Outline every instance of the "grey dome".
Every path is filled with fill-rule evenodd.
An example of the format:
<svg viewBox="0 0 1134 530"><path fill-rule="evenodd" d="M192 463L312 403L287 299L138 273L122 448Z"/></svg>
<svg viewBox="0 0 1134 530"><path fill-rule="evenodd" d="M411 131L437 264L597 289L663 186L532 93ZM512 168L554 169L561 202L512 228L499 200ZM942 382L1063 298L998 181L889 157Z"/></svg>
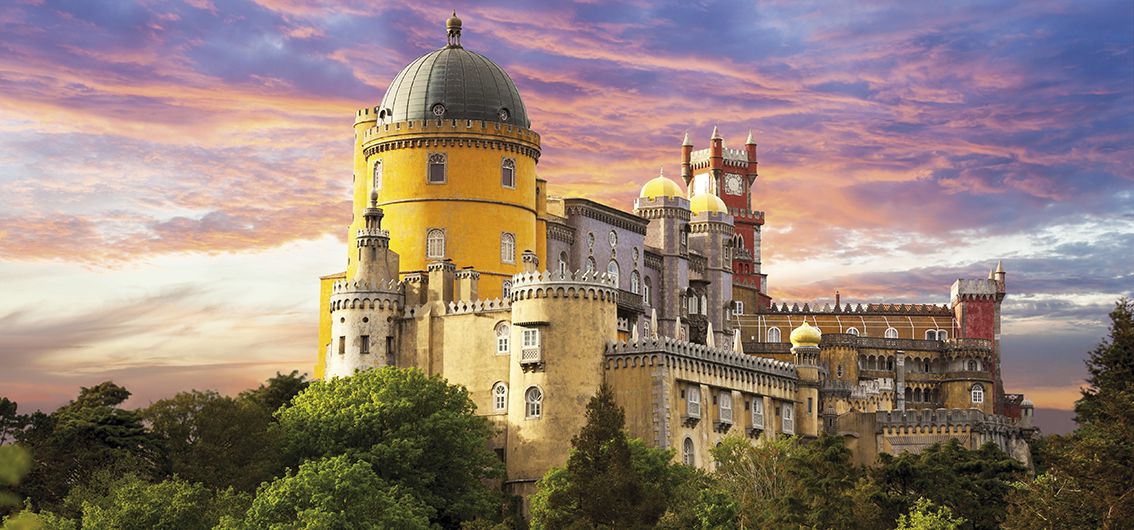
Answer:
<svg viewBox="0 0 1134 530"><path fill-rule="evenodd" d="M379 120L396 122L409 120L444 119L479 120L505 123L530 128L526 110L515 84L501 67L481 55L453 44L420 57L403 69L392 81L378 108Z"/></svg>

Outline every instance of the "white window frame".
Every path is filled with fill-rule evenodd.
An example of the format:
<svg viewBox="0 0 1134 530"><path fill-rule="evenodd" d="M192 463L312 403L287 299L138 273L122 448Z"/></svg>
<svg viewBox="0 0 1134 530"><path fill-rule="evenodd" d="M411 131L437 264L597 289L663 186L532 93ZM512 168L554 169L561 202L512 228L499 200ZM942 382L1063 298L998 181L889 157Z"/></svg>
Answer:
<svg viewBox="0 0 1134 530"><path fill-rule="evenodd" d="M426 259L443 259L445 256L446 238L445 230L441 228L432 228L427 229L426 240ZM434 246L436 240L438 247ZM434 239L435 235L440 237Z"/></svg>
<svg viewBox="0 0 1134 530"><path fill-rule="evenodd" d="M884 338L898 338L898 330L892 327L888 327L885 331Z"/></svg>
<svg viewBox="0 0 1134 530"><path fill-rule="evenodd" d="M372 181L373 189L377 190L381 189L382 185L383 173L383 167L381 159L377 159L374 164L372 174Z"/></svg>
<svg viewBox="0 0 1134 530"><path fill-rule="evenodd" d="M506 299L510 297L511 290L512 286L512 282L509 280L504 280L502 283L502 293L501 295L502 299Z"/></svg>
<svg viewBox="0 0 1134 530"><path fill-rule="evenodd" d="M784 434L793 435L794 433L794 405L791 403L784 403L781 408L781 430Z"/></svg>
<svg viewBox="0 0 1134 530"><path fill-rule="evenodd" d="M695 465L695 445L691 437L686 436L683 442L683 464L690 466Z"/></svg>
<svg viewBox="0 0 1134 530"><path fill-rule="evenodd" d="M436 184L438 185L447 183L447 154L443 152L432 152L427 154L426 177L427 184ZM442 169L441 172L441 180L435 180L432 178L433 174L432 168L436 165L440 165Z"/></svg>
<svg viewBox="0 0 1134 530"><path fill-rule="evenodd" d="M509 264L515 264L516 260L516 238L514 233L502 232L500 239L500 258L502 263Z"/></svg>
<svg viewBox="0 0 1134 530"><path fill-rule="evenodd" d="M496 355L510 355L510 325L506 322L501 322L495 327L496 345Z"/></svg>
<svg viewBox="0 0 1134 530"><path fill-rule="evenodd" d="M641 280L640 275L637 270L632 271L630 283L631 293L636 294L640 294L641 288Z"/></svg>
<svg viewBox="0 0 1134 530"><path fill-rule="evenodd" d="M588 257L586 263L586 271L593 274L597 272L597 263L593 257Z"/></svg>
<svg viewBox="0 0 1134 530"><path fill-rule="evenodd" d="M770 343L778 343L782 341L782 337L781 330L777 327L769 327L766 332L766 341Z"/></svg>
<svg viewBox="0 0 1134 530"><path fill-rule="evenodd" d="M739 315L744 315L744 301L734 301L734 314Z"/></svg>
<svg viewBox="0 0 1134 530"><path fill-rule="evenodd" d="M690 386L686 392L686 396L687 416L693 418L700 418L701 414L701 405L700 407L701 397L700 388L697 386Z"/></svg>
<svg viewBox="0 0 1134 530"><path fill-rule="evenodd" d="M526 389L524 394L525 406L525 418L530 419L539 419L542 415L542 403L544 396L541 388L537 386L531 386Z"/></svg>
<svg viewBox="0 0 1134 530"><path fill-rule="evenodd" d="M759 396L755 396L752 401L751 408L751 419L753 428L764 429L764 414L763 399Z"/></svg>
<svg viewBox="0 0 1134 530"><path fill-rule="evenodd" d="M851 327L847 328L846 333L851 335L858 336L859 336L859 332L857 328L855 327Z"/></svg>
<svg viewBox="0 0 1134 530"><path fill-rule="evenodd" d="M732 396L730 391L725 390L720 392L719 397L719 416L722 423L732 423L733 418L732 401Z"/></svg>
<svg viewBox="0 0 1134 530"><path fill-rule="evenodd" d="M538 348L540 345L540 336L539 329L525 328L522 332L522 348Z"/></svg>
<svg viewBox="0 0 1134 530"><path fill-rule="evenodd" d="M972 404L983 404L984 402L985 392L983 384L979 383L974 383L970 389L970 395Z"/></svg>
<svg viewBox="0 0 1134 530"><path fill-rule="evenodd" d="M494 411L500 413L507 411L507 385L503 382L498 382L493 385L491 397Z"/></svg>
<svg viewBox="0 0 1134 530"><path fill-rule="evenodd" d="M607 274L613 279L615 286L619 286L620 276L620 268L618 262L613 259L608 262L607 270Z"/></svg>
<svg viewBox="0 0 1134 530"><path fill-rule="evenodd" d="M925 333L925 340L937 340L937 331L935 330L926 330Z"/></svg>
<svg viewBox="0 0 1134 530"><path fill-rule="evenodd" d="M643 303L648 306L652 305L651 304L651 284L650 277L646 276L643 280L642 295L643 299Z"/></svg>
<svg viewBox="0 0 1134 530"><path fill-rule="evenodd" d="M516 171L516 163L514 158L502 158L501 167L502 187L509 189L515 189L517 180Z"/></svg>
<svg viewBox="0 0 1134 530"><path fill-rule="evenodd" d="M566 276L569 272L569 265L568 256L566 252L561 252L559 258L559 263L558 265L559 271L562 276Z"/></svg>

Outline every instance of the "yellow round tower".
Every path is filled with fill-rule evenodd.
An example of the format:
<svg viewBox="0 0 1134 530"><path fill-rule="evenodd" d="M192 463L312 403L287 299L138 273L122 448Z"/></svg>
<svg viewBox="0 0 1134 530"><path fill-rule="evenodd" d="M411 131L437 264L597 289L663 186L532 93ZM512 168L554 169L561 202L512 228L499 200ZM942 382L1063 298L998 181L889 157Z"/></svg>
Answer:
<svg viewBox="0 0 1134 530"><path fill-rule="evenodd" d="M545 248L537 233L537 197L536 164L540 155L540 138L530 127L525 106L515 85L505 71L490 60L461 46L461 22L455 15L446 21L447 45L412 62L394 78L380 104L355 122L366 128L356 140L356 170L366 177L354 187L356 224L371 190L378 190L378 203L389 222L390 248L401 256L401 274L424 272L431 261L450 260L458 268L471 267L480 272L480 293L483 298L502 296L503 283L522 270L521 252L531 250L544 260ZM354 257L349 257L347 277L354 275Z"/></svg>

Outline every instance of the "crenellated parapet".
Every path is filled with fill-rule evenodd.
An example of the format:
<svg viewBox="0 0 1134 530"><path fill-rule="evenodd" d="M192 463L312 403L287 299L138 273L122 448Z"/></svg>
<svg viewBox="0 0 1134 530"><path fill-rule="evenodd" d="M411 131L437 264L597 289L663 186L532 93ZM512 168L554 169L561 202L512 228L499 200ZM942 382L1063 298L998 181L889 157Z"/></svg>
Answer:
<svg viewBox="0 0 1134 530"><path fill-rule="evenodd" d="M923 315L951 317L953 314L948 305L924 304L869 304L865 306L858 304L854 306L847 304L843 306L826 303L821 307L817 304L812 307L808 302L802 305L795 303L789 305L785 302L778 305L772 304L763 312L774 313L813 314L886 314L909 315Z"/></svg>
<svg viewBox="0 0 1134 530"><path fill-rule="evenodd" d="M758 211L740 208L729 208L729 212L733 217L736 222L746 222L759 225L763 225L765 215L763 211Z"/></svg>
<svg viewBox="0 0 1134 530"><path fill-rule="evenodd" d="M795 366L791 363L768 358L739 354L730 349L710 348L706 346L667 337L660 337L641 340L636 342L609 342L604 353L608 361L608 368L614 367L609 363L617 358L659 354L672 356L677 359L709 363L733 369L747 370L756 373L776 376L794 380L798 378Z"/></svg>
<svg viewBox="0 0 1134 530"><path fill-rule="evenodd" d="M330 300L330 311L334 312L341 309L386 309L399 310L404 304L404 283L394 280L373 284L362 281L339 280L333 284Z"/></svg>
<svg viewBox="0 0 1134 530"><path fill-rule="evenodd" d="M486 299L471 301L456 301L448 303L446 314L450 315L463 314L475 314L491 312L506 311L510 310L511 306L511 299L497 299Z"/></svg>
<svg viewBox="0 0 1134 530"><path fill-rule="evenodd" d="M977 409L940 409L931 409L896 411L880 411L876 413L876 432L891 435L954 433L960 431L1002 434L1019 434L1020 425L1013 419L1003 416L989 414Z"/></svg>
<svg viewBox="0 0 1134 530"><path fill-rule="evenodd" d="M512 277L511 302L536 298L582 298L613 302L617 302L617 281L605 272L601 273L585 271L565 272L551 271L516 274Z"/></svg>
<svg viewBox="0 0 1134 530"><path fill-rule="evenodd" d="M364 154L368 157L375 154L394 149L415 148L470 147L521 153L537 160L540 155L540 135L532 130L514 125L482 120L439 119L435 120L413 120L380 124L367 130L363 137Z"/></svg>

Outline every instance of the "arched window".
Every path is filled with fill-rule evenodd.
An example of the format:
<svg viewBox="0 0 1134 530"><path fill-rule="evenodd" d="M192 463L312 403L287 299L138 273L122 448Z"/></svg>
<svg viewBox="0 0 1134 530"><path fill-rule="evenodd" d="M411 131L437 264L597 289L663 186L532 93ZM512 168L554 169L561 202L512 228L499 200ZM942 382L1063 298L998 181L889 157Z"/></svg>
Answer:
<svg viewBox="0 0 1134 530"><path fill-rule="evenodd" d="M857 336L859 335L859 331L855 327L851 327L846 330L846 333L852 335Z"/></svg>
<svg viewBox="0 0 1134 530"><path fill-rule="evenodd" d="M496 382L492 389L493 403L493 410L496 412L505 412L507 409L507 386L502 382Z"/></svg>
<svg viewBox="0 0 1134 530"><path fill-rule="evenodd" d="M566 276L569 270L568 256L566 252L561 252L559 256L558 269L561 276Z"/></svg>
<svg viewBox="0 0 1134 530"><path fill-rule="evenodd" d="M884 336L886 338L898 338L898 332L895 328L891 327L890 327L886 329Z"/></svg>
<svg viewBox="0 0 1134 530"><path fill-rule="evenodd" d="M652 330L650 320L645 320L642 322L643 338L652 338Z"/></svg>
<svg viewBox="0 0 1134 530"><path fill-rule="evenodd" d="M694 465L695 454L694 441L689 437L685 437L683 444L683 462L685 465L692 466Z"/></svg>
<svg viewBox="0 0 1134 530"><path fill-rule="evenodd" d="M515 160L511 158L504 158L502 161L502 187L514 189L516 187L515 168Z"/></svg>
<svg viewBox="0 0 1134 530"><path fill-rule="evenodd" d="M767 342L774 343L781 342L781 333L779 327L772 327L767 330Z"/></svg>
<svg viewBox="0 0 1134 530"><path fill-rule="evenodd" d="M976 382L971 388L971 400L973 404L982 404L984 401L984 388L982 384Z"/></svg>
<svg viewBox="0 0 1134 530"><path fill-rule="evenodd" d="M632 293L636 294L640 294L641 289L640 284L640 276L637 270L632 271L630 285Z"/></svg>
<svg viewBox="0 0 1134 530"><path fill-rule="evenodd" d="M508 355L510 352L510 327L507 322L501 322L495 327L496 345L496 353L499 355Z"/></svg>
<svg viewBox="0 0 1134 530"><path fill-rule="evenodd" d="M969 371L977 371L979 370L977 361L972 359L968 359L966 363L966 370Z"/></svg>
<svg viewBox="0 0 1134 530"><path fill-rule="evenodd" d="M730 391L721 391L719 398L719 415L721 422L728 423L732 423L732 397Z"/></svg>
<svg viewBox="0 0 1134 530"><path fill-rule="evenodd" d="M644 279L642 294L643 298L643 303L648 306L651 305L651 279L647 275Z"/></svg>
<svg viewBox="0 0 1134 530"><path fill-rule="evenodd" d="M427 182L430 184L442 184L446 182L447 178L446 174L447 158L446 153L430 153L428 156L428 163Z"/></svg>
<svg viewBox="0 0 1134 530"><path fill-rule="evenodd" d="M383 169L382 160L376 160L374 165L373 172L373 190L381 189L382 185Z"/></svg>
<svg viewBox="0 0 1134 530"><path fill-rule="evenodd" d="M947 341L948 339L948 332L945 330L938 329L940 330L937 330L937 340L942 341Z"/></svg>
<svg viewBox="0 0 1134 530"><path fill-rule="evenodd" d="M785 403L782 407L782 433L790 435L794 434L793 407L792 403Z"/></svg>
<svg viewBox="0 0 1134 530"><path fill-rule="evenodd" d="M696 386L690 386L686 394L687 396L687 416L694 418L700 418L700 403L701 399L700 388Z"/></svg>
<svg viewBox="0 0 1134 530"><path fill-rule="evenodd" d="M512 282L509 280L505 280L502 285L502 293L501 298L506 299L510 297L510 293L512 286Z"/></svg>
<svg viewBox="0 0 1134 530"><path fill-rule="evenodd" d="M445 254L445 232L441 229L430 229L427 233L426 257L437 259L444 258Z"/></svg>
<svg viewBox="0 0 1134 530"><path fill-rule="evenodd" d="M752 401L752 424L753 428L764 429L764 414L763 399L759 396L755 396Z"/></svg>
<svg viewBox="0 0 1134 530"><path fill-rule="evenodd" d="M925 333L925 339L928 340L937 340L937 334L936 330L926 330Z"/></svg>
<svg viewBox="0 0 1134 530"><path fill-rule="evenodd" d="M608 264L607 268L607 272L609 276L613 279L615 286L619 286L619 268L618 264L615 260L611 260Z"/></svg>
<svg viewBox="0 0 1134 530"><path fill-rule="evenodd" d="M525 404L526 402L525 414L526 418L539 418L542 413L542 402L543 396L542 392L538 387L532 386L527 389L525 393Z"/></svg>
<svg viewBox="0 0 1134 530"><path fill-rule="evenodd" d="M500 241L500 258L502 263L511 264L515 264L515 235L510 233L502 233Z"/></svg>
<svg viewBox="0 0 1134 530"><path fill-rule="evenodd" d="M595 273L597 269L597 265L593 257L588 257L586 263L586 272L591 273L591 274Z"/></svg>
<svg viewBox="0 0 1134 530"><path fill-rule="evenodd" d="M917 387L914 391L913 396L913 401L916 402L922 402L923 400L922 389L918 388Z"/></svg>

